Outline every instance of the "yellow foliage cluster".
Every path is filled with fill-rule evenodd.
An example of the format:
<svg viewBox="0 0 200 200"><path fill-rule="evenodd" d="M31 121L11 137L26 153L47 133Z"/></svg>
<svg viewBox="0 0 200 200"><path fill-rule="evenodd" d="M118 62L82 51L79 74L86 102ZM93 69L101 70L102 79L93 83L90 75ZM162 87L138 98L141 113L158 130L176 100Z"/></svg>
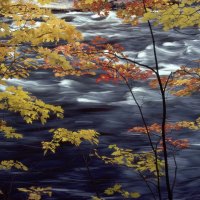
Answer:
<svg viewBox="0 0 200 200"><path fill-rule="evenodd" d="M55 106L47 104L45 104L42 100L38 100L36 97L30 96L30 94L22 89L23 88L19 87L10 86L9 88L8 86L4 92L0 92L0 110L8 110L14 112L20 113L20 114L27 123L31 123L35 120L40 120L42 124L46 123L47 120L50 116L50 112L51 112L57 115L57 117L63 118L63 109L59 106Z"/></svg>
<svg viewBox="0 0 200 200"><path fill-rule="evenodd" d="M192 121L183 121L177 122L177 125L183 128L185 128L196 131L196 130L200 130L200 117L198 117L194 122Z"/></svg>
<svg viewBox="0 0 200 200"><path fill-rule="evenodd" d="M51 141L49 142L42 142L42 145L45 153L49 150L55 153L57 147L58 147L63 143L70 143L76 146L80 146L80 145L83 141L87 141L93 144L97 145L99 141L98 140L99 133L93 130L80 130L76 132L70 131L66 129L62 128L59 128L55 130L53 129L49 131L53 133L53 137Z"/></svg>
<svg viewBox="0 0 200 200"><path fill-rule="evenodd" d="M113 151L110 156L111 157L105 156L100 156L97 152L95 153L97 157L101 159L107 164L115 164L128 167L128 168L132 168L137 171L139 172L150 173L155 175L156 177L157 173L155 162L155 154L154 156L153 152L143 152L135 153L130 149L126 149L120 148L116 145L109 145L109 149L113 150ZM157 161L160 173L163 169L164 165L164 161L158 158L157 157ZM162 174L163 173L159 174L162 175Z"/></svg>
<svg viewBox="0 0 200 200"><path fill-rule="evenodd" d="M51 192L52 188L50 187L41 188L43 187L36 187L32 186L29 188L19 188L17 189L21 192L27 193L28 195L28 200L41 200L43 195L48 195L50 198L52 195L52 190Z"/></svg>
<svg viewBox="0 0 200 200"><path fill-rule="evenodd" d="M118 184L116 184L112 187L110 187L105 190L104 193L108 195L115 195L113 194L117 193L121 194L124 198L139 198L140 196L140 194L136 192L129 192L125 190L122 189L122 185Z"/></svg>
<svg viewBox="0 0 200 200"><path fill-rule="evenodd" d="M16 131L13 127L7 126L6 121L2 120L0 120L0 132L1 132L3 133L5 138L13 139L11 138L19 139L23 138L23 135L18 133L16 133Z"/></svg>
<svg viewBox="0 0 200 200"><path fill-rule="evenodd" d="M53 66L54 71L58 65L59 66L60 66L62 70L60 70L60 73L64 75L65 75L65 71L73 71L72 65L71 67L69 60L68 62L65 56L64 58L64 56L60 54L55 51L53 51L47 48L40 47L38 50L39 54L40 52L40 56L42 56L45 60L47 64ZM56 76L56 73L55 74Z"/></svg>
<svg viewBox="0 0 200 200"><path fill-rule="evenodd" d="M0 41L0 59L1 63L0 73L0 77L5 78L24 78L28 76L29 69L37 66L37 68L42 64L33 60L28 53L34 53L38 54L38 59L39 57L43 58L43 54L40 56L40 46L47 42L57 42L60 40L64 40L68 42L68 43L83 39L81 33L77 31L75 27L61 19L58 18L51 14L50 10L39 7L38 5L31 1L19 0L15 1L5 1L1 2L0 7L0 15L5 17L11 21L1 21L0 24L1 27L0 32L0 36L3 40ZM19 47L23 44L27 44L28 49L25 50L25 52L19 52ZM12 22L12 26L8 23ZM49 1L43 1L45 3Z"/></svg>
<svg viewBox="0 0 200 200"><path fill-rule="evenodd" d="M179 28L183 28L195 26L200 26L200 14L199 12L200 8L199 4L200 0L183 0L179 3L174 3L176 4L170 3L170 2L160 9L155 12L152 12L152 9L147 9L147 11L144 15L143 20L145 21L149 20L153 20L155 25L162 24L165 31L166 30L167 30L178 27Z"/></svg>
<svg viewBox="0 0 200 200"><path fill-rule="evenodd" d="M29 27L22 28L18 30L14 31L12 35L14 37L9 41L13 44L17 44L26 42L28 43L30 42L33 46L37 46L45 42L52 42L62 40L60 39L65 40L69 42L73 42L79 39L81 39L81 36L78 31L76 31L75 27L65 22L65 21L55 17L52 17L45 22L46 23L41 23L41 24L38 28L34 29L35 28L30 29Z"/></svg>
<svg viewBox="0 0 200 200"><path fill-rule="evenodd" d="M104 193L105 194L109 196L112 196L116 194L120 194L123 198L134 198L132 199L139 198L141 196L140 193L136 192L129 192L123 189L122 190L122 185L120 184L116 184L112 187L110 187L105 190ZM92 196L92 200L104 200L103 198L95 197L97 196Z"/></svg>
<svg viewBox="0 0 200 200"><path fill-rule="evenodd" d="M13 168L19 169L20 170L27 171L28 169L25 165L18 161L10 160L4 160L0 162L0 170L9 170Z"/></svg>

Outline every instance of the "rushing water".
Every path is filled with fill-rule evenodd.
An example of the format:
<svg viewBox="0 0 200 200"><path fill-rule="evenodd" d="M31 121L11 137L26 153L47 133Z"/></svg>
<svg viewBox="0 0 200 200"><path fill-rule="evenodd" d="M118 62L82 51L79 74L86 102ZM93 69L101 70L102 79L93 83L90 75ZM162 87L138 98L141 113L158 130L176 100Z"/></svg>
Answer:
<svg viewBox="0 0 200 200"><path fill-rule="evenodd" d="M53 77L52 73L45 71L34 72L28 80L10 80L10 84L20 85L48 103L60 105L65 109L65 114L64 121L52 118L44 127L37 122L32 125L25 125L22 120L13 114L5 113L3 117L7 119L25 135L24 139L17 141L6 140L1 137L1 159L18 159L30 167L29 172L1 172L0 185L12 200L20 200L25 198L22 193L17 192L15 188L19 187L38 186L52 186L53 190L53 197L44 199L67 200L77 199L76 200L88 199L95 194L95 187L89 176L83 160L82 151L86 155L90 153L91 145L85 144L79 150L70 145L65 145L61 148L59 148L57 154L49 154L44 157L41 147L40 141L50 139L50 134L47 130L56 127L64 127L71 130L84 129L94 129L101 133L99 150L103 153L108 145L113 143L125 148L131 148L135 150L145 150L149 148L148 142L146 136L131 133L126 131L133 126L142 124L138 110L125 85L121 84L104 83L96 84L95 78L88 76L77 78L71 77L67 77L59 79ZM152 50L151 37L147 25L143 23L137 27L132 27L121 22L112 11L106 19L99 19L91 13L84 13L72 12L65 14L58 14L59 17L69 16L72 21L70 22L83 32L86 41L97 35L107 37L110 42L122 44L126 49L125 53L135 60L153 66L154 62ZM177 69L180 65L194 65L191 60L199 59L199 48L200 36L198 29L192 29L184 30L185 34L181 34L174 31L164 32L159 28L154 28L159 64L162 68L161 70L162 74L168 74L172 71ZM200 161L199 157L200 143L200 136L198 132L185 131L178 134L180 138L188 137L191 143L191 147L177 154L178 171L176 188L175 189L175 199L179 199L183 200L190 199L196 200L200 199L199 187L200 183ZM142 193L141 199L152 199L144 183L137 174L128 169L105 165L102 162L92 158L89 164L93 179L97 182L96 187L101 192L107 187L115 183L121 183L130 190ZM161 99L158 91L150 89L145 82L133 82L133 90L139 102L143 104L143 109L146 117L149 123L159 121L161 117ZM168 117L169 121L188 120L193 120L198 116L199 110L199 96L195 95L188 97L175 97L168 94ZM120 197L115 197L107 199L120 199ZM186 34L197 33L196 35L188 35Z"/></svg>

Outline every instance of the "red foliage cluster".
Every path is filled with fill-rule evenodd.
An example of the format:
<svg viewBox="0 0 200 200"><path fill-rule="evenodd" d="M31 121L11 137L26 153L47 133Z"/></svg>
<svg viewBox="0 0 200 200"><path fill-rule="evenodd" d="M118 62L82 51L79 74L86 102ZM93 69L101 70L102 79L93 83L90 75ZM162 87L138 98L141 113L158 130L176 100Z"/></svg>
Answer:
<svg viewBox="0 0 200 200"><path fill-rule="evenodd" d="M199 118L195 121L197 122L186 121L182 121L174 123L166 123L165 126L165 132L167 135L171 133L175 130L176 131L184 129L189 129L195 131L195 130L199 130L200 126L199 125ZM139 127L134 127L128 130L131 132L135 132L149 134L158 134L158 137L162 132L162 128L161 124L159 124L155 123L151 125L146 127L143 126ZM179 140L174 139L171 137L166 137L165 141L170 145L176 148L180 149L184 149L189 147L189 143L188 139L177 139ZM159 149L163 149L162 144L162 142L160 142L160 146ZM147 131L148 129L148 133Z"/></svg>
<svg viewBox="0 0 200 200"><path fill-rule="evenodd" d="M87 1L83 0L75 0L74 2L74 6L78 9L80 9L84 11L90 11L97 12L100 16L103 12L103 15L108 15L108 14L111 9L111 5L110 3L103 0L97 0L92 3L87 3Z"/></svg>
<svg viewBox="0 0 200 200"><path fill-rule="evenodd" d="M153 75L151 70L143 70L139 67L131 63L122 63L121 60L126 57L123 54L123 47L118 44L109 44L106 39L98 36L93 39L90 44L83 43L79 43L79 42L62 46L55 48L54 53L59 54L57 55L63 56L69 61L72 68L70 69L66 69L62 66L62 62L59 66L56 61L56 65L51 65L49 61L51 58L46 58L46 68L52 68L54 71L56 76L74 75L78 75L89 74L96 75L97 69L100 74L96 81L98 82L103 81L107 82L110 81L116 82L119 81L128 81L129 79L136 80L143 80L148 78Z"/></svg>
<svg viewBox="0 0 200 200"><path fill-rule="evenodd" d="M175 140L170 137L168 138L166 138L166 142L172 146L179 149L185 149L189 147L189 140L187 139L181 139ZM162 142L160 143L161 145L162 147Z"/></svg>
<svg viewBox="0 0 200 200"><path fill-rule="evenodd" d="M162 131L162 126L160 124L156 123L153 124L149 126L147 126L147 128L150 134L152 132L155 133L160 134ZM165 128L166 133L168 133L172 131L173 130L180 130L182 127L178 124L180 123L166 123ZM147 133L147 131L145 127L134 127L128 130L131 132L146 133Z"/></svg>

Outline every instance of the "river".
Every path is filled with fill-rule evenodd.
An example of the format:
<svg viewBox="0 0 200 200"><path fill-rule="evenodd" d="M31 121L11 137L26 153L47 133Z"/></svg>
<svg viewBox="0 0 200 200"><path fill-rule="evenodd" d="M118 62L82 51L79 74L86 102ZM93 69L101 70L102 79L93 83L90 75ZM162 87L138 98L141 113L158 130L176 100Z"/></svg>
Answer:
<svg viewBox="0 0 200 200"><path fill-rule="evenodd" d="M51 118L48 123L44 126L37 122L32 125L27 125L14 114L4 113L4 118L8 119L20 132L24 133L24 139L16 141L1 139L0 151L1 159L17 159L29 166L29 172L1 172L0 186L6 191L12 200L20 200L25 199L24 195L16 190L17 187L42 186L53 186L53 196L44 198L50 200L86 200L95 194L95 189L84 163L82 153L86 155L91 152L91 145L85 143L79 150L70 145L65 145L54 154L49 153L44 157L41 147L41 141L50 139L51 135L47 130L57 127L63 127L71 130L84 129L94 129L101 133L99 150L105 154L108 144L116 144L124 148L131 148L135 150L145 150L149 148L147 137L143 135L130 133L128 129L134 126L142 124L138 110L128 90L124 84L101 83L97 84L95 78L88 76L76 78L77 77L54 78L52 73L45 71L36 71L26 80L11 79L10 83L22 86L34 95L48 103L60 105L65 109L65 115L63 120ZM112 43L121 43L125 48L125 53L137 61L150 65L154 65L151 37L147 24L143 23L136 27L124 24L117 18L113 10L106 19L99 19L92 13L71 12L67 13L58 13L58 17L70 17L71 21L84 35L86 41L97 35L105 37ZM159 27L154 28L159 63L162 74L168 74L182 65L195 66L191 61L199 59L200 30L194 28L183 30L184 35L173 30L165 32ZM177 182L175 190L175 199L186 200L192 199L196 200L200 199L199 187L200 183L200 161L199 157L200 147L200 136L198 132L184 131L177 135L182 138L187 137L191 143L189 148L178 153L177 158L178 167ZM144 183L139 176L129 169L106 165L102 162L92 157L89 164L93 179L97 182L96 186L101 193L107 187L120 182L128 190L140 192L142 200L152 199ZM176 97L169 94L167 99L168 107L168 121L191 120L197 119L199 112L199 94L188 97ZM161 111L161 99L158 91L150 89L146 83L138 81L133 83L133 90L139 102L143 104L144 113L149 123L160 121ZM121 199L118 196L106 199Z"/></svg>

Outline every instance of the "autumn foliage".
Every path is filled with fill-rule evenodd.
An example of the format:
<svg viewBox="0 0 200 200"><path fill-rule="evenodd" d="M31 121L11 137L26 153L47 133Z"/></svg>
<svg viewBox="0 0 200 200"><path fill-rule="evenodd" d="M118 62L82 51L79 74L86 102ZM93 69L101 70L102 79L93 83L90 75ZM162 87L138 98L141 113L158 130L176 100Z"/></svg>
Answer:
<svg viewBox="0 0 200 200"><path fill-rule="evenodd" d="M52 114L59 118L63 118L64 110L59 106L47 104L20 87L9 85L6 80L27 78L32 70L52 70L56 77L64 77L69 75L78 76L88 75L95 78L98 85L102 82L117 84L124 83L128 89L139 110L142 125L128 127L130 134L134 133L145 134L149 141L150 150L137 152L130 149L122 148L114 144L108 146L111 155L103 155L96 148L93 153L95 157L102 160L105 164L109 164L131 168L139 175L146 184L153 197L160 200L165 198L162 194L161 182L165 176L165 191L169 200L173 200L173 193L174 181L170 180L169 160L171 155L175 156L175 152L189 147L189 138L176 138L175 132L187 131L198 131L200 127L200 117L193 121L186 121L168 122L167 113L166 91L180 97L199 93L200 86L200 72L199 67L182 66L177 70L172 72L167 76L160 75L160 66L157 59L153 26L162 26L164 30L177 29L200 25L199 7L199 0L184 0L177 2L166 0L143 0L118 2L121 6L116 10L118 18L134 26L141 22L146 22L150 30L150 35L154 49L155 65L151 66L140 63L128 57L124 52L124 48L119 44L112 44L105 38L97 36L87 43L83 41L82 34L72 25L52 14L50 10L42 8L33 2L20 0L16 1L4 0L0 2L0 14L3 18L12 20L14 28L9 25L10 21L1 21L0 38L0 83L4 88L0 93L0 110L19 114L26 123L30 124L39 121L44 125ZM56 127L48 132L53 135L51 141L42 141L42 147L45 154L50 152L55 153L58 147L65 143L70 143L78 148L85 141L98 146L100 134L94 130L83 130L71 131L65 128ZM144 81L148 83L151 89L155 89L160 92L162 101L162 119L156 123L148 124L142 109L130 85L132 81ZM105 0L74 0L74 6L83 11L89 11L96 12L100 15L108 15L113 6L112 2ZM104 190L104 195L120 195L124 198L140 198L141 194L136 191L131 192L124 189L122 185L118 183ZM52 196L51 187L42 188L38 186L33 186L28 188L18 188L19 191L27 193L29 199L40 200L43 195ZM0 131L6 139L22 139L22 135L4 119L0 119ZM14 169L27 171L28 167L19 161L9 160L1 160L0 165L0 170L9 170ZM91 197L95 200L103 199L99 195ZM42 4L52 2L47 0L38 0ZM156 189L152 190L149 181L155 185ZM47 47L50 42L55 48ZM62 40L64 45L57 45ZM38 18L41 23L37 24ZM200 61L190 61L198 63ZM37 56L33 58L33 54Z"/></svg>

